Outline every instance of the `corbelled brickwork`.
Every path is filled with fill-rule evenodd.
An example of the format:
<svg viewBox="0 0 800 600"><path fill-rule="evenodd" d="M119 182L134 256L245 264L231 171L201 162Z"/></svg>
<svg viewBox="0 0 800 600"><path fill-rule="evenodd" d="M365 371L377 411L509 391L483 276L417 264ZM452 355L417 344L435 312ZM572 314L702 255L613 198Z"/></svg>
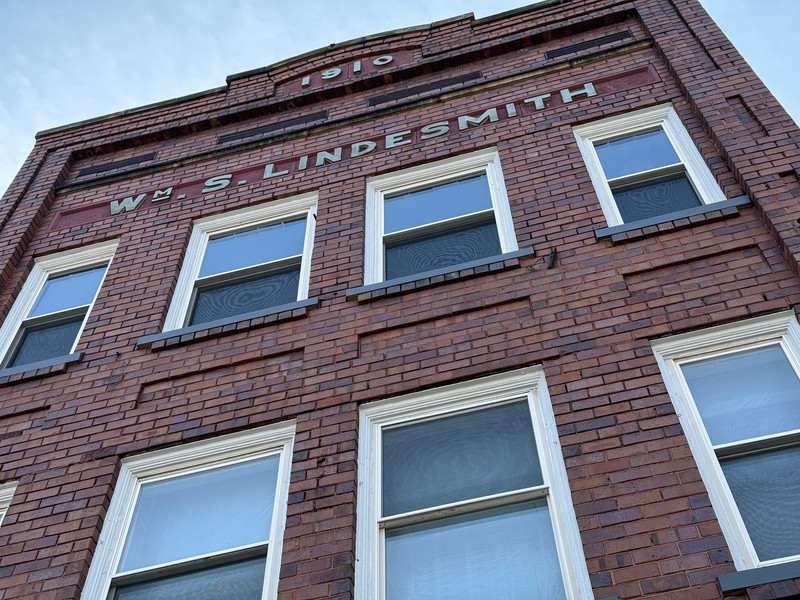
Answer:
<svg viewBox="0 0 800 600"><path fill-rule="evenodd" d="M359 404L532 365L544 366L594 597L700 600L723 599L717 577L736 568L651 349L651 340L795 308L800 302L798 209L800 146L798 129L695 0L564 0L475 21L471 16L357 40L232 78L224 88L42 133L0 207L0 314L7 316L37 257L115 239L117 249L78 345L81 361L0 375L0 481L19 482L0 530L0 599L79 599L124 457L291 419L297 422L279 588L280 600L354 599ZM485 148L498 149L518 245L536 252L394 287L347 294L364 284L366 178ZM308 294L317 304L148 343L140 338L161 333L195 220L308 192L319 194ZM607 225L571 128L632 110L672 103L727 199L746 196L751 203L597 238L594 233ZM796 598L797 584L784 582L737 592L728 597ZM319 72L391 54L394 63L321 81ZM238 184L238 173L261 173L269 163L289 173ZM593 82L598 94L561 102L559 90L578 90ZM449 121L449 133L424 140L422 126ZM132 209L112 214L111 202L148 195ZM458 116L478 117L493 107L499 116L458 128ZM235 174L224 188L202 193L210 177ZM522 101L548 92L557 99L541 110ZM374 140L375 151L351 157L351 144ZM175 188L169 200L152 202L153 191ZM342 160L319 160L318 155L342 147ZM546 53L576 45L577 50L548 59ZM307 169L295 167L302 156L310 157ZM404 132L399 145L386 137Z"/></svg>

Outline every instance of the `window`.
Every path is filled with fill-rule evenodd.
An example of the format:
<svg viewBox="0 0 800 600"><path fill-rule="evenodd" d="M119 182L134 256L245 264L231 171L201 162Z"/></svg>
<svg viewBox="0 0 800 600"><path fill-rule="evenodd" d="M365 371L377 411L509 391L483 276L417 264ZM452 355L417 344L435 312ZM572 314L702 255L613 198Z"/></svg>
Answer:
<svg viewBox="0 0 800 600"><path fill-rule="evenodd" d="M664 216L724 200L723 194L673 108L668 105L651 108L577 127L574 132L607 222L611 226Z"/></svg>
<svg viewBox="0 0 800 600"><path fill-rule="evenodd" d="M317 198L313 193L286 200L275 202L197 221L188 246L187 254L165 324L167 330L228 320L306 299L308 294L309 263L312 251Z"/></svg>
<svg viewBox="0 0 800 600"><path fill-rule="evenodd" d="M664 378L715 508L738 570L800 558L800 482L796 476L800 458L800 329L792 313L784 313L655 341L653 347Z"/></svg>
<svg viewBox="0 0 800 600"><path fill-rule="evenodd" d="M74 351L117 245L116 241L36 259L35 264L8 316L0 329L0 352L4 358L2 364L4 368L18 367L69 355Z"/></svg>
<svg viewBox="0 0 800 600"><path fill-rule="evenodd" d="M276 599L287 498L294 424L263 428L125 459L82 596L82 600L215 600L220 597L235 600Z"/></svg>
<svg viewBox="0 0 800 600"><path fill-rule="evenodd" d="M373 178L367 180L366 250L365 257L365 283L369 284L411 276L518 250L498 154L493 150L485 150L424 166Z"/></svg>
<svg viewBox="0 0 800 600"><path fill-rule="evenodd" d="M0 525L2 525L6 512L7 512L17 486L16 482L9 482L11 483L0 484Z"/></svg>
<svg viewBox="0 0 800 600"><path fill-rule="evenodd" d="M525 370L366 405L361 413L359 452L360 485L358 511L356 593L357 600L436 599L481 600L492 598L547 600L590 598L592 594L542 369Z"/></svg>

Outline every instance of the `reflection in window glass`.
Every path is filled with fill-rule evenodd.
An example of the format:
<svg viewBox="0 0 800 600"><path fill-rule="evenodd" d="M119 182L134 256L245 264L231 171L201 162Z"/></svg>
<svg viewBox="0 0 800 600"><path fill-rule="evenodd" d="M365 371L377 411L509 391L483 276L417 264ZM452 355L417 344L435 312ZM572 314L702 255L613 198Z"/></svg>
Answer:
<svg viewBox="0 0 800 600"><path fill-rule="evenodd" d="M270 534L271 517L276 487L279 457L272 456L260 459L143 484L138 497L128 536L123 551L118 571L123 572L267 541Z"/></svg>
<svg viewBox="0 0 800 600"><path fill-rule="evenodd" d="M297 293L300 277L300 267L262 273L250 277L198 288L194 308L189 320L189 325L208 323L218 320L245 314L297 301Z"/></svg>
<svg viewBox="0 0 800 600"><path fill-rule="evenodd" d="M489 256L494 256L502 253L500 240L495 222L492 218L488 224L472 223L466 226L449 228L430 235L423 235L410 239L387 243L385 250L385 273L388 280L460 264Z"/></svg>
<svg viewBox="0 0 800 600"><path fill-rule="evenodd" d="M549 513L546 501L537 501L394 529L386 533L386 600L485 600L489 598L508 600L557 600L565 597Z"/></svg>
<svg viewBox="0 0 800 600"><path fill-rule="evenodd" d="M204 569L147 582L118 587L114 596L115 600L261 600L264 579L265 561L263 557L250 560Z"/></svg>
<svg viewBox="0 0 800 600"><path fill-rule="evenodd" d="M613 194L617 207L624 222L632 222L701 206L701 202L685 173L673 176L662 178L642 184L622 187L614 190Z"/></svg>
<svg viewBox="0 0 800 600"><path fill-rule="evenodd" d="M491 195L486 174L436 185L423 189L399 194L387 195L385 202L385 217L384 230L387 234L478 212L492 209Z"/></svg>
<svg viewBox="0 0 800 600"><path fill-rule="evenodd" d="M24 328L19 342L8 364L9 368L33 363L53 357L64 356L69 354L79 332L85 316L82 314L70 319Z"/></svg>
<svg viewBox="0 0 800 600"><path fill-rule="evenodd" d="M430 276L433 271L444 273L458 270L456 266L476 261L481 261L518 250L498 153L490 149L470 153L445 160L367 179L364 281L366 285L400 279Z"/></svg>
<svg viewBox="0 0 800 600"><path fill-rule="evenodd" d="M96 294L107 267L103 266L84 271L50 278L45 284L37 300L28 316L29 318L91 304Z"/></svg>
<svg viewBox="0 0 800 600"><path fill-rule="evenodd" d="M720 461L726 479L756 551L760 560L768 560L800 554L800 480L797 476L800 459L800 447L790 447Z"/></svg>
<svg viewBox="0 0 800 600"><path fill-rule="evenodd" d="M387 516L484 496L542 485L543 481L536 450L529 410L526 401L384 430L383 437L383 514Z"/></svg>
<svg viewBox="0 0 800 600"><path fill-rule="evenodd" d="M250 230L238 232L209 240L199 275L203 277L240 269L289 257L302 255L306 228L306 219L269 225Z"/></svg>
<svg viewBox="0 0 800 600"><path fill-rule="evenodd" d="M687 217L701 212L705 205L726 200L725 196L674 109L669 105L662 105L608 118L576 127L574 133L608 224L613 227L625 224L637 224L641 227L669 221L671 215Z"/></svg>
<svg viewBox="0 0 800 600"><path fill-rule="evenodd" d="M594 144L605 174L608 179L612 179L679 163L680 160L665 132L660 130L637 134L617 140Z"/></svg>
<svg viewBox="0 0 800 600"><path fill-rule="evenodd" d="M60 275L49 272L46 267L39 269L47 275L37 293L28 314L18 324L1 363L4 368L20 367L69 355L74 349L91 305L96 297L107 268L107 264ZM79 254L75 258L75 267L81 265L81 258ZM59 268L65 268L61 258ZM49 261L44 258L43 262L46 266ZM86 253L94 253L93 248Z"/></svg>
<svg viewBox="0 0 800 600"><path fill-rule="evenodd" d="M677 412L698 462L715 510L722 515L720 520L738 570L759 568L766 561L796 559L800 553L800 481L797 476L800 459L800 382L796 357L800 355L800 332L793 312L751 318L740 325L726 325L654 342L653 347L676 405Z"/></svg>
<svg viewBox="0 0 800 600"><path fill-rule="evenodd" d="M781 347L777 345L752 349L683 364L682 370L712 443L718 445L778 433L789 430L800 429L800 382Z"/></svg>

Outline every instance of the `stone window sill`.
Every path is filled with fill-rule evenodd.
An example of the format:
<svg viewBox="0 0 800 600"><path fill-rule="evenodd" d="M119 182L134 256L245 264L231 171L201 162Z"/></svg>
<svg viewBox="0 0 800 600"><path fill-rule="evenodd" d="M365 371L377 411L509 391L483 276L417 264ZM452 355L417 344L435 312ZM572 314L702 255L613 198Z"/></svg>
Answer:
<svg viewBox="0 0 800 600"><path fill-rule="evenodd" d="M440 269L428 271L410 276L386 281L346 290L346 298L351 299L356 299L359 303L429 287L456 280L460 280L478 276L485 273L495 272L519 266L520 258L536 255L533 248L524 248L519 250L474 261L463 263Z"/></svg>
<svg viewBox="0 0 800 600"><path fill-rule="evenodd" d="M720 575L717 579L721 590L726 597L731 593L745 591L747 598L795 598L800 592L800 561L795 561L757 568Z"/></svg>
<svg viewBox="0 0 800 600"><path fill-rule="evenodd" d="M14 367L0 369L0 385L12 384L54 374L62 373L66 371L69 365L81 361L83 353L79 352L71 354L55 357L48 359Z"/></svg>
<svg viewBox="0 0 800 600"><path fill-rule="evenodd" d="M155 350L182 345L196 341L207 339L234 332L244 331L306 316L309 308L319 305L318 297L305 300L273 307L263 310L244 314L233 317L145 336L138 339L136 344L137 348L148 348Z"/></svg>
<svg viewBox="0 0 800 600"><path fill-rule="evenodd" d="M714 221L739 214L738 208L742 206L750 206L750 201L746 195L698 207L625 224L595 230L595 236L598 240L610 238L613 243L620 243L644 238L664 232L690 227L697 224Z"/></svg>

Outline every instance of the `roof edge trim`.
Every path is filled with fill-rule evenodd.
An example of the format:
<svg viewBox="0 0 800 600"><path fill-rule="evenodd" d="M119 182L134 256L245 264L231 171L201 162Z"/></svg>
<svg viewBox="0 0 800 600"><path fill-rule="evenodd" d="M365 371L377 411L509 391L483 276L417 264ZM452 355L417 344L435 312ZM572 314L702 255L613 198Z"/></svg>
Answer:
<svg viewBox="0 0 800 600"><path fill-rule="evenodd" d="M319 48L261 67L226 76L226 83L254 76L268 73L272 70L300 60L322 55L333 49L338 49L366 42L407 33L427 30L433 27L468 19L474 21L474 13L466 13L466 14L449 18L431 23L390 30L335 43Z"/></svg>
<svg viewBox="0 0 800 600"><path fill-rule="evenodd" d="M39 131L34 136L36 140L49 135L66 131L75 128L99 122L113 118L126 116L149 110L200 98L225 92L229 89L226 85L170 99L143 105L91 118L70 123Z"/></svg>
<svg viewBox="0 0 800 600"><path fill-rule="evenodd" d="M473 25L482 25L506 18L534 11L543 8L555 5L562 4L569 0L541 0L531 4L483 17L474 20Z"/></svg>

